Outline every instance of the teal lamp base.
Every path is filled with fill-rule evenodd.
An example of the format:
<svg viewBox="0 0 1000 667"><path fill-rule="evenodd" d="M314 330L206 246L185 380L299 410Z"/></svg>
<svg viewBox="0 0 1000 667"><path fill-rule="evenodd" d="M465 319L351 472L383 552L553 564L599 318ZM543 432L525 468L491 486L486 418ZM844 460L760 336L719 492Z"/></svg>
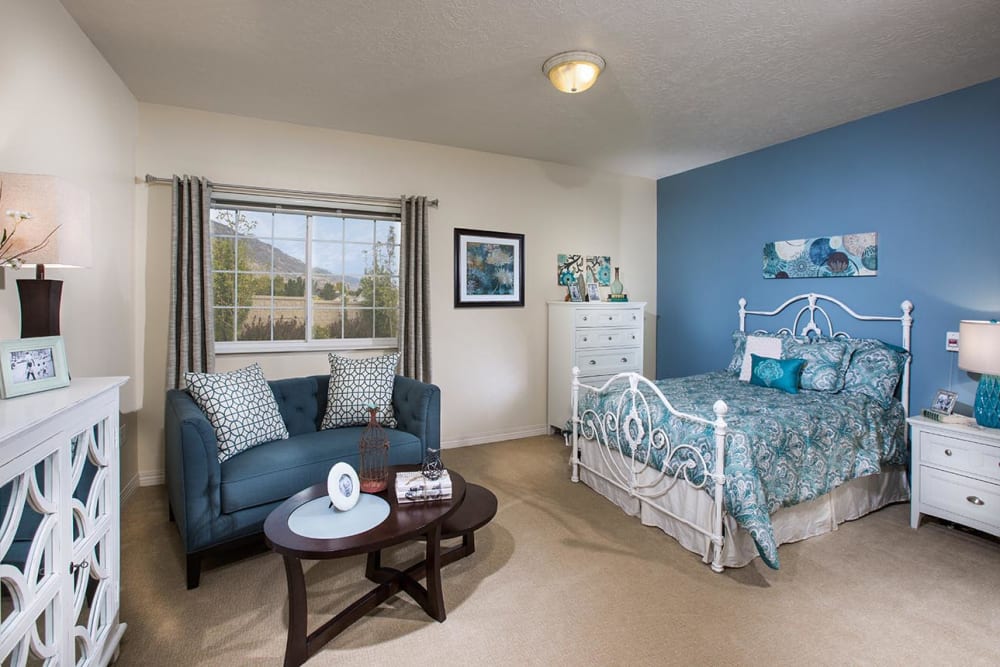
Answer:
<svg viewBox="0 0 1000 667"><path fill-rule="evenodd" d="M976 395L974 407L974 414L978 425L990 428L1000 428L1000 376L985 375L981 376Z"/></svg>

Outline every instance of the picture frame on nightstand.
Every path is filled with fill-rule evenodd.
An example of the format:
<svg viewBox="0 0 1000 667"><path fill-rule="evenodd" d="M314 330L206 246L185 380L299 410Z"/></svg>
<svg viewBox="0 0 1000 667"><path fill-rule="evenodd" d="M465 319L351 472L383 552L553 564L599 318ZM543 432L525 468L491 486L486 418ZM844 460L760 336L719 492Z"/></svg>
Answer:
<svg viewBox="0 0 1000 667"><path fill-rule="evenodd" d="M935 397L930 409L932 411L946 415L952 415L957 401L958 393L943 389L939 389L936 393Z"/></svg>

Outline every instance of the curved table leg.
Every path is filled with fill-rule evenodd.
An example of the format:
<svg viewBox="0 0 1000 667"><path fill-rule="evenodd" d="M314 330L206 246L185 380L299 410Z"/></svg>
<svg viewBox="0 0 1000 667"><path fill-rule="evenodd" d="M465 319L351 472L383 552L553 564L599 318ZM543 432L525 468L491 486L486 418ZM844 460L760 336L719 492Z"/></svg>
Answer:
<svg viewBox="0 0 1000 667"><path fill-rule="evenodd" d="M308 659L307 634L307 602L303 572L300 559L287 555L283 555L289 596L288 629L284 662L285 667L296 667L304 663Z"/></svg>

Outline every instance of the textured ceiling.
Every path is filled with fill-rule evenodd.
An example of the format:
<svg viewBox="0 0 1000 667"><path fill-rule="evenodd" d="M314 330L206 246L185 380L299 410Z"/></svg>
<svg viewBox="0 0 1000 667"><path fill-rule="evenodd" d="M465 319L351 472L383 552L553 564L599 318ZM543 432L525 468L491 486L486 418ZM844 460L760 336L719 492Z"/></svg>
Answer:
<svg viewBox="0 0 1000 667"><path fill-rule="evenodd" d="M61 0L65 6L139 100L455 146L656 178L682 171L1000 76L1000 0L517 0L486 2L441 0ZM609 65L593 90L570 96L555 91L540 72L543 61L556 52L589 49L605 57Z"/></svg>

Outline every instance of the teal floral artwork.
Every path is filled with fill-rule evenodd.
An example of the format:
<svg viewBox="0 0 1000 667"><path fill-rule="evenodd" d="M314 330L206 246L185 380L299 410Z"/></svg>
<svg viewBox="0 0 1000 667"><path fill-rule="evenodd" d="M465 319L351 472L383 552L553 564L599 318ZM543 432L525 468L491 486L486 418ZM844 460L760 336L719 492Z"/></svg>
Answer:
<svg viewBox="0 0 1000 667"><path fill-rule="evenodd" d="M611 265L610 256L588 256L586 259L586 282L591 283L595 282L601 286L609 286L611 282Z"/></svg>
<svg viewBox="0 0 1000 667"><path fill-rule="evenodd" d="M557 281L560 286L566 286L578 284L578 276L584 272L584 256L577 254L557 254Z"/></svg>
<svg viewBox="0 0 1000 667"><path fill-rule="evenodd" d="M465 229L455 229L455 307L509 306L524 307L524 235L501 232L488 232Z"/></svg>
<svg viewBox="0 0 1000 667"><path fill-rule="evenodd" d="M514 244L486 243L468 242L467 247L467 295L513 295L514 280L515 248Z"/></svg>
<svg viewBox="0 0 1000 667"><path fill-rule="evenodd" d="M763 278L861 277L877 275L878 261L878 233L872 232L784 241L768 242L763 249Z"/></svg>

